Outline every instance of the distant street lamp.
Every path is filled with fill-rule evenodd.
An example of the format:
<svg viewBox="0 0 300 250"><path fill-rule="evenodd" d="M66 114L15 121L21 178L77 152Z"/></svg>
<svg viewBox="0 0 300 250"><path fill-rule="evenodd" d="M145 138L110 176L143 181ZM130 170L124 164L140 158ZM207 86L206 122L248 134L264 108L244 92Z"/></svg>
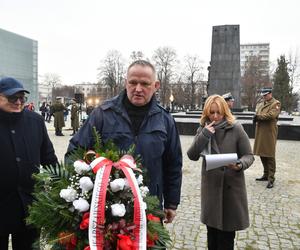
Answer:
<svg viewBox="0 0 300 250"><path fill-rule="evenodd" d="M174 100L174 97L172 93L171 93L170 97L169 97L171 109L171 112L175 111L174 110L173 104Z"/></svg>

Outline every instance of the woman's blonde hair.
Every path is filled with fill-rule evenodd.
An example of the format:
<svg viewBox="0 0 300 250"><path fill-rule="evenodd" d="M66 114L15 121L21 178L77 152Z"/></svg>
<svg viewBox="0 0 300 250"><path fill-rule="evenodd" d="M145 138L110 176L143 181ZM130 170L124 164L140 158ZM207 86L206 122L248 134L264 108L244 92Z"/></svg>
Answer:
<svg viewBox="0 0 300 250"><path fill-rule="evenodd" d="M209 122L209 118L211 106L214 102L218 107L219 111L221 115L223 115L226 120L227 120L228 124L233 124L235 120L235 118L232 114L230 109L229 109L228 105L223 97L215 94L208 97L205 103L201 118L200 119L200 123L203 127L208 120Z"/></svg>

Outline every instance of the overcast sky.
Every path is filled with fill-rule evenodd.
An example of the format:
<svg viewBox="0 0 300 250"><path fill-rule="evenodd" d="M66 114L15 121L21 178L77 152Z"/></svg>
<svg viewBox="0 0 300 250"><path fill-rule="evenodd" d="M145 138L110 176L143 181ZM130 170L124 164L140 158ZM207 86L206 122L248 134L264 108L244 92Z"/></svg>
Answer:
<svg viewBox="0 0 300 250"><path fill-rule="evenodd" d="M274 62L282 54L288 55L291 51L295 54L298 48L300 54L300 31L299 24L300 0L226 0L86 0L0 0L0 28L13 32L38 41L39 51L39 76L48 73L55 73L61 76L64 84L71 84L89 81L96 82L97 78L97 69L108 51L112 49L119 50L126 59L133 50L142 50L146 56L151 57L155 49L162 46L169 46L175 49L180 59L187 54L197 54L204 63L205 68L210 60L212 25L240 24L240 43L270 43L270 60Z"/></svg>

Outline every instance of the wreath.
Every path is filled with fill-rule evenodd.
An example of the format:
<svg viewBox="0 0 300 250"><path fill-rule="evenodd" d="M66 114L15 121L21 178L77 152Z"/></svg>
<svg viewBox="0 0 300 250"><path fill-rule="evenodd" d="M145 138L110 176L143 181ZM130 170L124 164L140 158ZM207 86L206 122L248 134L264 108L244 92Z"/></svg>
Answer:
<svg viewBox="0 0 300 250"><path fill-rule="evenodd" d="M128 151L122 151L111 141L103 145L101 138L94 127L93 130L95 144L92 151L79 148L70 154L67 163L56 166L41 167L41 171L33 176L36 182L33 193L35 200L29 208L29 215L27 219L27 223L41 229L41 239L38 243L42 249L50 246L51 249L82 250L117 249L121 250L150 249L163 249L170 245L171 241L169 234L163 225L164 214L160 207L158 198L149 194L147 174L145 169L141 166L141 157L134 158L135 147L131 146Z"/></svg>

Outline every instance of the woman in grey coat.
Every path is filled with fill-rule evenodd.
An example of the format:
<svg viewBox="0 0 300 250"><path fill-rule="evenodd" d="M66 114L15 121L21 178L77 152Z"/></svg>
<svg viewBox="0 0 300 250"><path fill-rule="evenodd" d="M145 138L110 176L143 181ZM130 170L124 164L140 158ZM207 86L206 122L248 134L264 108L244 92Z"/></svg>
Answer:
<svg viewBox="0 0 300 250"><path fill-rule="evenodd" d="M250 144L249 139L242 126L236 122L223 97L216 95L211 95L206 101L200 121L200 126L195 136L194 140L187 153L190 159L196 161L204 154L214 154L237 153L238 159L236 163L227 165L222 167L207 171L205 161L203 160L202 168L201 193L201 220L207 227L207 233L208 249L234 249L234 245L235 231L246 229L249 225L249 221L247 197L244 174L244 171L253 163L254 159Z"/></svg>

